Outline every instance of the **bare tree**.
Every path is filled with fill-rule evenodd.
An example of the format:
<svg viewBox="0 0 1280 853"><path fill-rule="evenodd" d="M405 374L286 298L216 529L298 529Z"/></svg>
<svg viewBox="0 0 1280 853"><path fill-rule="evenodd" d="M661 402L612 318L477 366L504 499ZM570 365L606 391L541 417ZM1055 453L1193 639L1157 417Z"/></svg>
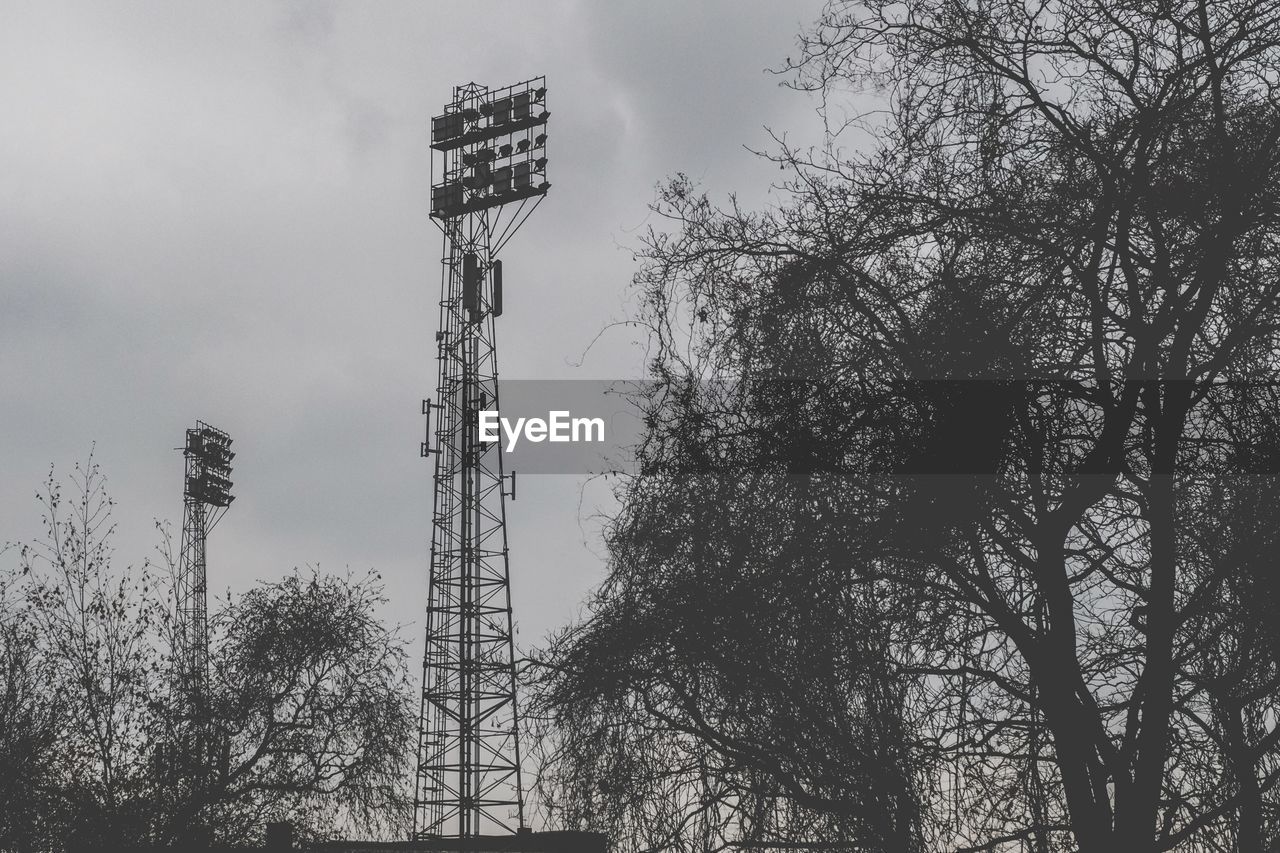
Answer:
<svg viewBox="0 0 1280 853"><path fill-rule="evenodd" d="M658 207L675 232L653 234L638 281L654 336L656 391L642 402L649 426L639 475L620 490L624 508L610 534L612 570L589 619L559 640L540 685L544 711L561 726L549 792L570 818L611 828L637 849L670 843L638 817L666 796L667 826L688 850L742 843L847 843L877 850L1261 850L1276 843L1279 747L1271 543L1280 513L1273 462L1258 449L1280 410L1270 389L1277 343L1280 11L1261 3L961 2L831 3L794 66L796 85L821 92L832 130L870 131L871 149L773 154L792 174L789 204L761 212L716 208L684 178L670 183ZM684 823L707 799L671 800L664 784L720 791L713 822ZM879 96L883 113L842 118L848 89ZM584 786L616 766L619 790L590 796ZM665 749L682 778L643 758L648 749Z"/></svg>
<svg viewBox="0 0 1280 853"><path fill-rule="evenodd" d="M223 836L234 840L253 834L268 816L312 815L300 826L313 832L342 829L399 838L407 834L408 804L402 797L414 720L410 707L405 645L376 618L383 600L379 578L373 574L360 578L294 574L280 581L255 587L217 613L211 624L220 640L214 651L214 724L222 732L224 753L212 809Z"/></svg>
<svg viewBox="0 0 1280 853"><path fill-rule="evenodd" d="M0 583L0 767L5 771L0 776L0 849L24 853L43 849L48 827L58 827L66 817L59 808L60 735L65 725L61 700L47 690L52 676L47 661L39 657L32 629L23 612L6 600L4 585Z"/></svg>
<svg viewBox="0 0 1280 853"><path fill-rule="evenodd" d="M41 500L45 533L43 540L21 547L20 566L25 582L26 615L32 628L26 639L48 663L49 689L66 711L58 737L58 770L63 776L59 798L74 842L117 845L144 836L155 788L149 744L157 722L150 701L164 683L156 630L163 618L164 602L156 597L148 567L120 571L113 567L111 501L104 476L91 455L69 478L69 498L51 469Z"/></svg>
<svg viewBox="0 0 1280 853"><path fill-rule="evenodd" d="M403 642L377 620L382 598L380 578L293 574L227 599L213 617L213 700L205 727L217 735L204 772L210 783L191 789L172 784L176 731L168 700L171 694L172 590L150 564L121 570L113 565L111 506L104 477L91 455L63 487L52 471L41 496L46 536L22 549L0 588L0 694L0 849L42 851L77 846L103 850L148 843L185 844L194 840L239 843L259 838L268 819L291 819L304 836L319 837L346 830L400 837L404 805L399 793L412 723Z"/></svg>

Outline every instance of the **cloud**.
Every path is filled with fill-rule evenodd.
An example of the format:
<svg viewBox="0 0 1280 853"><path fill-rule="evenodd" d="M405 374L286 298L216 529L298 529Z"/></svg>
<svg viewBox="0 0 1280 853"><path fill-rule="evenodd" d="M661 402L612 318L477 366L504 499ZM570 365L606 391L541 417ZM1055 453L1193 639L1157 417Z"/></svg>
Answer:
<svg viewBox="0 0 1280 853"><path fill-rule="evenodd" d="M198 417L230 431L237 444L236 501L210 543L211 589L239 588L302 563L378 568L396 590L391 619L415 621L425 598L430 472L417 455L420 398L431 396L441 237L427 215L430 117L468 79L498 85L546 73L551 91L551 196L506 252L507 308L500 330L503 374L528 378L637 376L643 366L631 332L610 332L583 357L599 330L622 314L633 265L630 251L655 183L677 168L705 178L712 190L763 194L772 174L740 147L764 143L762 125L802 126L813 106L762 71L793 51L795 32L821 5L706 3L303 2L205 4L144 2L10 5L0 37L0 392L1 539L28 538L39 530L32 494L51 461L67 471L94 443L120 505L120 558L137 562L150 551L153 516L181 521L181 432ZM509 515L517 615L527 644L572 617L602 570L590 512L608 493L596 483L583 509L576 479L529 477Z"/></svg>

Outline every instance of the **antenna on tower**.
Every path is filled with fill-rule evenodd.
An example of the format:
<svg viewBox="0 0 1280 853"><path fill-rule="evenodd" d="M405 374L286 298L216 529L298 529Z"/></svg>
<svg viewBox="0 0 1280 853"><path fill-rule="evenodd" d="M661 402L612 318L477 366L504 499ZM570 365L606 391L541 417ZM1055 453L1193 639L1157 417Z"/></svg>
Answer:
<svg viewBox="0 0 1280 853"><path fill-rule="evenodd" d="M539 77L495 90L473 83L455 87L453 99L432 123L433 174L431 215L443 232L442 280L437 348L438 381L436 401L423 403L429 430L421 455L434 458L432 541L412 839L465 838L524 829L524 796L521 775L505 509L505 476L499 446L479 440L478 411L499 408L494 318L502 313L502 266L496 255L547 194L546 79Z"/></svg>

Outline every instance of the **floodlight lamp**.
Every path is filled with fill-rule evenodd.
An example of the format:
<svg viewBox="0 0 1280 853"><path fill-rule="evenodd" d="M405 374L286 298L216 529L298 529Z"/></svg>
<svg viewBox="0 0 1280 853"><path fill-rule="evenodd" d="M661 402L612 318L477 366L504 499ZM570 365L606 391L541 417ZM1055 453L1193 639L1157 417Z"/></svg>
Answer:
<svg viewBox="0 0 1280 853"><path fill-rule="evenodd" d="M230 449L229 444L219 444L209 443L205 445L203 456L209 460L215 460L224 463L228 463L236 454Z"/></svg>
<svg viewBox="0 0 1280 853"><path fill-rule="evenodd" d="M539 158L535 161L535 170L540 172L546 169L547 163L547 158L543 157Z"/></svg>
<svg viewBox="0 0 1280 853"><path fill-rule="evenodd" d="M224 446L230 444L230 437L226 434L212 427L206 427L202 430L205 442L211 442L218 445Z"/></svg>
<svg viewBox="0 0 1280 853"><path fill-rule="evenodd" d="M230 484L229 477L232 469L228 466L205 463L205 472L207 476L213 479Z"/></svg>
<svg viewBox="0 0 1280 853"><path fill-rule="evenodd" d="M434 143L443 142L456 137L463 132L463 123L462 116L457 113L447 113L432 119L432 139Z"/></svg>
<svg viewBox="0 0 1280 853"><path fill-rule="evenodd" d="M516 148L518 152L522 152L526 151L529 147L530 143L527 138L523 138L518 141Z"/></svg>
<svg viewBox="0 0 1280 853"><path fill-rule="evenodd" d="M547 136L544 132L544 134L540 134L535 138L534 143L535 147L541 147L545 145L547 140Z"/></svg>
<svg viewBox="0 0 1280 853"><path fill-rule="evenodd" d="M451 211L462 205L463 201L463 187L462 182L447 182L432 188L432 203L433 215L449 216Z"/></svg>
<svg viewBox="0 0 1280 853"><path fill-rule="evenodd" d="M498 152L499 156L503 157L507 157L511 155L513 149L512 144L508 143L500 146Z"/></svg>
<svg viewBox="0 0 1280 853"><path fill-rule="evenodd" d="M463 183L468 189L477 190L481 189L489 183L491 179L491 172L486 162L476 165L473 174L463 177Z"/></svg>
<svg viewBox="0 0 1280 853"><path fill-rule="evenodd" d="M544 100L546 93L546 87L540 87L533 92L533 97L535 101L540 102Z"/></svg>
<svg viewBox="0 0 1280 853"><path fill-rule="evenodd" d="M225 487L214 484L207 484L207 489L206 493L210 502L220 506L224 506L230 502L231 493L230 488L231 484L228 481Z"/></svg>

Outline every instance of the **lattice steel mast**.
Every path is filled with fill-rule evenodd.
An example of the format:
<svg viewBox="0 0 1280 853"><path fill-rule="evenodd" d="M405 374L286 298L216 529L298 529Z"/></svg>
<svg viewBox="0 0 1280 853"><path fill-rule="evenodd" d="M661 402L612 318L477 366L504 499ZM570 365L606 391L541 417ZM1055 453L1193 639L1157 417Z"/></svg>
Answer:
<svg viewBox="0 0 1280 853"><path fill-rule="evenodd" d="M462 838L509 831L524 824L505 513L506 483L499 446L479 441L478 411L498 409L498 380L494 319L502 313L502 266L495 256L546 194L546 91L543 77L493 91L473 83L455 88L453 100L433 122L432 216L443 230L442 289L437 347L438 381L435 402L423 402L429 428L422 455L435 455L431 555L415 795L414 838Z"/></svg>
<svg viewBox="0 0 1280 853"><path fill-rule="evenodd" d="M221 518L232 501L230 474L234 452L230 450L231 439L226 433L198 420L196 426L186 431L184 493L184 512L176 590L177 598L176 647L174 651L175 683L174 707L179 737L178 769L186 784L201 789L207 784L212 763L213 740L209 717L208 696L209 669L208 654L206 547L207 535Z"/></svg>

